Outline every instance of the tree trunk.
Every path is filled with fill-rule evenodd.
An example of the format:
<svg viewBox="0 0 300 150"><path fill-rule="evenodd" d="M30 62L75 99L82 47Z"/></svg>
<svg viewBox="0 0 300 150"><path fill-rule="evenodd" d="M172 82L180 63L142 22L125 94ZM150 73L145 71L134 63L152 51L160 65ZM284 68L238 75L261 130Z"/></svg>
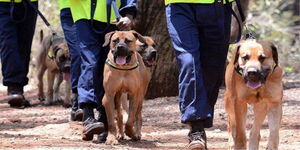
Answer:
<svg viewBox="0 0 300 150"><path fill-rule="evenodd" d="M134 24L134 29L143 35L151 36L155 41L157 45L158 54L157 65L152 68L152 78L147 93L146 98L154 98L164 96L175 96L178 94L178 90L177 86L178 82L178 73L175 56L171 46L169 35L167 29L165 15L165 6L163 0L144 0L142 1L138 1L138 7L139 13Z"/></svg>
<svg viewBox="0 0 300 150"><path fill-rule="evenodd" d="M177 67L175 54L171 47L171 43L167 29L165 13L165 6L163 0L144 0L142 1L138 1L138 6L139 14L135 20L133 29L142 34L143 35L151 36L155 41L157 45L158 54L157 65L152 68L152 72L153 72L151 81L149 85L148 90L146 97L150 99L153 98L165 96L178 96L178 71ZM244 13L247 14L249 0L241 0L244 9ZM237 28L233 28L232 32L237 33ZM237 26L236 22L232 22L235 27Z"/></svg>

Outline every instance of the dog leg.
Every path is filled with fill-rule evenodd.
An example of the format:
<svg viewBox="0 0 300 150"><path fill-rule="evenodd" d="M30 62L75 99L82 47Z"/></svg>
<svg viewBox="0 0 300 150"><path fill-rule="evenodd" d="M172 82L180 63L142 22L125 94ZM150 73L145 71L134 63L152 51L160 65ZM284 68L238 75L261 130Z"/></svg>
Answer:
<svg viewBox="0 0 300 150"><path fill-rule="evenodd" d="M235 101L236 99L231 96L232 95L228 93L228 91L225 92L224 101L225 105L225 109L228 115L227 129L228 131L228 150L233 150L234 148L234 143L236 135L236 123L235 108Z"/></svg>
<svg viewBox="0 0 300 150"><path fill-rule="evenodd" d="M281 122L282 114L282 104L280 103L275 103L277 104L272 104L268 105L268 123L270 132L269 136L267 149L270 150L278 150L279 140L279 130Z"/></svg>
<svg viewBox="0 0 300 150"><path fill-rule="evenodd" d="M231 97L231 95L225 93L225 107L228 114L228 128L229 138L228 143L229 141L229 145L228 149L230 150L234 149L237 150L246 149L246 136L245 132L247 109L247 104L240 100L238 100L235 98Z"/></svg>
<svg viewBox="0 0 300 150"><path fill-rule="evenodd" d="M142 135L141 133L142 123L142 109L143 101L141 101L138 106L137 112L136 115L136 121L135 126L136 124L135 128L137 133L137 139L140 140Z"/></svg>
<svg viewBox="0 0 300 150"><path fill-rule="evenodd" d="M126 93L122 93L120 100L121 102L123 114L122 113L123 119L123 123L125 124L127 122L128 118L128 110L129 112L128 107L128 94Z"/></svg>
<svg viewBox="0 0 300 150"><path fill-rule="evenodd" d="M103 98L102 102L106 112L108 124L108 135L105 143L108 145L111 145L118 144L118 141L116 137L116 130L115 119L115 115L114 113L115 109L114 94L109 94L108 96L108 93L113 93L107 90Z"/></svg>
<svg viewBox="0 0 300 150"><path fill-rule="evenodd" d="M59 92L60 88L59 90L61 84L63 80L62 74L58 73L60 74L56 74L54 88L54 101L55 103L59 103L63 101L62 100L60 96L59 97Z"/></svg>
<svg viewBox="0 0 300 150"><path fill-rule="evenodd" d="M128 118L127 122L125 126L125 134L130 137L130 138L134 140L138 140L138 135L137 137L136 132L133 127L136 120L136 115L138 107L138 105L140 97L139 95L134 95L132 100L130 100L129 105L129 111Z"/></svg>
<svg viewBox="0 0 300 150"><path fill-rule="evenodd" d="M247 110L247 104L241 100L240 102L239 99L235 105L235 109L236 123L236 137L234 137L235 148L233 149L240 150L246 150L247 141L246 138L246 128Z"/></svg>
<svg viewBox="0 0 300 150"><path fill-rule="evenodd" d="M264 121L266 116L267 110L267 104L261 101L262 102L256 103L253 105L254 117L253 125L250 133L249 144L248 150L258 150L259 148L260 135L260 131L262 124Z"/></svg>
<svg viewBox="0 0 300 150"><path fill-rule="evenodd" d="M242 150L246 149L246 132L245 134L246 128L247 106L247 104L242 101L237 99L230 94L226 91L224 99L225 101L225 108L228 115L228 124L227 128L228 132L228 149L231 150Z"/></svg>
<svg viewBox="0 0 300 150"><path fill-rule="evenodd" d="M116 116L117 124L117 139L123 139L124 137L123 122L123 117L121 105L122 101L123 100L119 98L121 98L123 94L121 93L117 93L115 97L115 101L117 114Z"/></svg>
<svg viewBox="0 0 300 150"><path fill-rule="evenodd" d="M43 87L44 83L43 85L43 76L47 68L45 68L47 67L41 64L42 65L38 66L37 78L38 78L38 98L40 101L44 101L45 99L45 97L43 89L44 85Z"/></svg>
<svg viewBox="0 0 300 150"><path fill-rule="evenodd" d="M66 96L65 97L63 106L67 108L70 107L71 107L71 81L69 80L68 82L66 79L66 85L65 90Z"/></svg>
<svg viewBox="0 0 300 150"><path fill-rule="evenodd" d="M47 95L45 103L45 105L51 105L53 102L53 86L55 77L55 73L54 73L50 71L48 71L47 74L48 87L47 91Z"/></svg>

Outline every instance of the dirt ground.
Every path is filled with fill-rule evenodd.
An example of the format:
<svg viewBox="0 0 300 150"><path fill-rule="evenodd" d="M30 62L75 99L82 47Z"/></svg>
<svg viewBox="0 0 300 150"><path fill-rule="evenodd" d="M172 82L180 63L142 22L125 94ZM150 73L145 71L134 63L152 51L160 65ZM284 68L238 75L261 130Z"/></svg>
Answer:
<svg viewBox="0 0 300 150"><path fill-rule="evenodd" d="M81 134L82 126L80 122L75 122L69 121L70 115L70 109L66 109L61 106L54 106L46 107L40 104L36 96L36 90L27 91L26 96L30 99L33 106L25 109L16 109L10 108L6 102L0 100L0 149L185 149L188 141L186 137L188 131L185 125L180 123L180 117L178 105L176 97L167 97L150 100L145 101L143 109L143 119L142 140L137 142L131 141L127 138L119 143L121 145L112 146L108 146L102 143L95 143L96 136L93 141L81 141ZM284 91L283 115L282 124L280 131L280 150L300 150L300 88L293 88ZM215 123L213 128L207 130L208 140L208 146L210 150L219 150L226 149L227 145L226 116L223 106L223 96L224 90L221 90L215 113ZM261 149L265 149L267 144L268 128L265 120L261 133L262 135L260 146ZM251 107L249 107L248 122L247 126L248 132L251 126L252 114ZM1 100L6 93L2 91L0 95Z"/></svg>

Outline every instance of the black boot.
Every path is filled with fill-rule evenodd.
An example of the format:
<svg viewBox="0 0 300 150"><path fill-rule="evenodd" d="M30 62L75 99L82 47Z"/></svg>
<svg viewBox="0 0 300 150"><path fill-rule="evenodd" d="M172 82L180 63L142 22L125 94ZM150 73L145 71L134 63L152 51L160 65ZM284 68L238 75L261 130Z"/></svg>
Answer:
<svg viewBox="0 0 300 150"><path fill-rule="evenodd" d="M71 116L71 120L74 121L82 121L83 117L83 110L79 108L78 103L78 94L76 93L71 94L73 95L72 99L71 103L72 102Z"/></svg>
<svg viewBox="0 0 300 150"><path fill-rule="evenodd" d="M20 108L25 107L29 107L30 105L29 101L25 99L24 95L23 94L23 86L16 84L12 84L8 86L7 93L8 97L7 95L8 104L10 104L10 107Z"/></svg>
<svg viewBox="0 0 300 150"><path fill-rule="evenodd" d="M201 150L206 150L207 148L207 143L206 145L207 140L206 135L204 129L204 121L198 120L200 121L194 121L190 122L191 129L188 135L189 139L189 143L188 148L192 150L196 150L194 149Z"/></svg>
<svg viewBox="0 0 300 150"><path fill-rule="evenodd" d="M98 121L103 123L105 128L103 132L102 132L98 135L97 142L100 143L105 142L108 134L108 127L107 118L104 107L103 106L98 108L99 113L98 117Z"/></svg>
<svg viewBox="0 0 300 150"><path fill-rule="evenodd" d="M90 106L92 105L87 104L83 106L83 121L84 119L83 126L84 126L82 139L88 141L93 139L93 135L95 134L99 135L98 134L104 131L104 124L102 122L98 122L94 117L93 107Z"/></svg>

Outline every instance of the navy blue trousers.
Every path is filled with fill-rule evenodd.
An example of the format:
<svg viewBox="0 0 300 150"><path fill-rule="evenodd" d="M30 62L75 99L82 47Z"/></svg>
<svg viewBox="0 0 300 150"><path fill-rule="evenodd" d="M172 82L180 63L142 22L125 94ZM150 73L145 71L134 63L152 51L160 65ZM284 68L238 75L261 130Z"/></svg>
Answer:
<svg viewBox="0 0 300 150"><path fill-rule="evenodd" d="M18 3L14 4L13 10L11 3L7 2L0 2L0 51L2 67L3 85L7 86L14 85L24 86L28 84L28 80L27 75L28 74L30 57L32 41L34 33L36 22L37 15L33 9L28 5L26 10L23 3ZM36 2L32 3L37 6Z"/></svg>
<svg viewBox="0 0 300 150"><path fill-rule="evenodd" d="M94 20L93 26L90 20L81 19L75 22L78 42L80 47L80 54L82 63L81 66L81 72L78 83L78 96L79 105L83 107L84 104L92 104L94 108L99 107L103 107L101 102L104 94L103 81L103 71L106 58L109 51L108 47L102 47L104 40L105 33L99 33L94 30L104 30L106 27L106 23L102 23ZM116 26L111 25L110 29L106 31L106 33L117 29Z"/></svg>
<svg viewBox="0 0 300 150"><path fill-rule="evenodd" d="M213 4L191 4L177 3L175 4L169 4L166 8L166 13L168 29L176 55L176 57L179 69L179 103L181 114L181 122L186 123L199 120L204 121L204 127L207 128L211 127L213 122L214 106L217 99L220 85L221 85L224 73L224 67L228 51L230 32L231 14L226 7L218 8Z"/></svg>
<svg viewBox="0 0 300 150"><path fill-rule="evenodd" d="M77 87L80 74L81 70L80 71L81 62L80 53L80 49L77 41L76 26L73 21L72 15L69 7L64 9L62 9L60 13L61 24L64 34L65 38L67 42L70 53L71 59L71 67L70 71L71 77L72 91L73 93L77 93Z"/></svg>

